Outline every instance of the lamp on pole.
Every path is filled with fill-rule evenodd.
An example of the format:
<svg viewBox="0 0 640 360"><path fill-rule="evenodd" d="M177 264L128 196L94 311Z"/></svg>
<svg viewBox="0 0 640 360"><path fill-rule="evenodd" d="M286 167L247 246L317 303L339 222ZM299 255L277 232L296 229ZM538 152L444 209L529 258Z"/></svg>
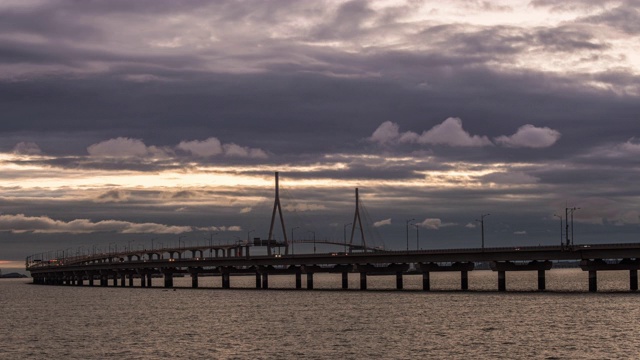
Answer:
<svg viewBox="0 0 640 360"><path fill-rule="evenodd" d="M574 207L572 208L565 208L565 241L567 247L574 244L573 243L573 213L575 210L579 210L581 208ZM571 218L571 229L569 229L569 215ZM571 237L568 235L571 234Z"/></svg>
<svg viewBox="0 0 640 360"><path fill-rule="evenodd" d="M573 224L574 216L573 218L574 211L579 210L581 209L579 208L575 207L571 209L571 245L574 245L574 229Z"/></svg>
<svg viewBox="0 0 640 360"><path fill-rule="evenodd" d="M419 226L421 225L417 224L414 224L414 225L416 229L416 250L419 250Z"/></svg>
<svg viewBox="0 0 640 360"><path fill-rule="evenodd" d="M344 252L347 253L347 246L346 233L346 229L348 226L354 224L352 223L347 223L349 224L344 224L343 229L343 233L344 239L343 237L344 243Z"/></svg>
<svg viewBox="0 0 640 360"><path fill-rule="evenodd" d="M256 231L255 230L255 229L248 231L247 234L247 245L249 244L250 238L250 234Z"/></svg>
<svg viewBox="0 0 640 360"><path fill-rule="evenodd" d="M184 241L181 240L184 238L186 238L186 236L179 236L178 243L178 250L180 250L180 245L182 242L184 248L184 243L185 245Z"/></svg>
<svg viewBox="0 0 640 360"><path fill-rule="evenodd" d="M413 219L407 220L406 221L406 250L409 251L409 228L410 222L416 220L412 218Z"/></svg>
<svg viewBox="0 0 640 360"><path fill-rule="evenodd" d="M316 235L315 231L308 231L308 232L313 234L313 246L314 254L316 254Z"/></svg>
<svg viewBox="0 0 640 360"><path fill-rule="evenodd" d="M563 221L563 217L560 215L554 214L554 216L560 219L560 244L562 248L563 242L563 235L562 231Z"/></svg>
<svg viewBox="0 0 640 360"><path fill-rule="evenodd" d="M487 214L483 214L480 216L480 220L475 219L478 223L479 221L481 225L481 247L483 252L485 247L484 228L484 219L485 217L490 215L488 212Z"/></svg>
<svg viewBox="0 0 640 360"><path fill-rule="evenodd" d="M292 255L294 255L294 230L300 228L296 226L296 227L291 228L291 241L292 251Z"/></svg>

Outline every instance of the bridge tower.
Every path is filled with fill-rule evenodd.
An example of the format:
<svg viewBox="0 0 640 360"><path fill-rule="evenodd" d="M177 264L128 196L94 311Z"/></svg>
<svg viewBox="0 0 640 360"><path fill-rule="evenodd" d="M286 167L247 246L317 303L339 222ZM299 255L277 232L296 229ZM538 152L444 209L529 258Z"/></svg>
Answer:
<svg viewBox="0 0 640 360"><path fill-rule="evenodd" d="M354 245L353 244L354 236L356 228L356 224L358 226L362 239L362 246L365 252L367 248L362 223L360 216L360 212L359 210L360 206L359 197L359 191L357 187L355 190L355 208L354 219L352 223L352 228L350 240L350 245ZM351 246L349 252L351 252L354 246Z"/></svg>
<svg viewBox="0 0 640 360"><path fill-rule="evenodd" d="M280 219L284 239L285 249L285 255L288 255L289 249L289 244L285 225L280 202L279 193L279 173L275 171L275 197L268 239L267 249L268 255L271 255L272 241L274 241L273 236L273 232L276 214L276 210L277 208Z"/></svg>

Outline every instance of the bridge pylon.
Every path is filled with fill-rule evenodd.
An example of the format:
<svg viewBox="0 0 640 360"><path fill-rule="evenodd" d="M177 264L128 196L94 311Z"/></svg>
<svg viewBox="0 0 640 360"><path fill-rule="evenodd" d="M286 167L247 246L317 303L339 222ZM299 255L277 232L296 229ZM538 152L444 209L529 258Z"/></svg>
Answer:
<svg viewBox="0 0 640 360"><path fill-rule="evenodd" d="M285 246L285 255L288 255L289 251L289 245L284 219L282 214L282 210L280 202L279 191L279 172L275 172L275 197L274 204L270 226L267 248L268 255L271 255L272 242L276 242L273 238L273 232L276 214L276 208L278 212L282 229Z"/></svg>
<svg viewBox="0 0 640 360"><path fill-rule="evenodd" d="M359 228L362 240L362 247L366 253L367 246L366 248L366 242L359 209L360 208L359 193L358 187L355 190L355 208L354 219L352 223L352 228L350 240L350 245L349 252L352 252L353 248L353 243L356 226Z"/></svg>

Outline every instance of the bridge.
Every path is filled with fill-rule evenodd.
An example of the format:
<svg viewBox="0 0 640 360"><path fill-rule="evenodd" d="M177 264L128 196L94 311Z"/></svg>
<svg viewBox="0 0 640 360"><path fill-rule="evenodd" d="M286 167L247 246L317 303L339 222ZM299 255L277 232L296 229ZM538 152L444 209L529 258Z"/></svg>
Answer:
<svg viewBox="0 0 640 360"><path fill-rule="evenodd" d="M514 271L538 271L538 290L546 290L546 272L553 268L555 261L580 261L581 270L588 272L589 291L597 292L597 272L602 271L624 270L629 272L629 291L638 291L638 270L640 266L640 243L616 244L597 244L574 246L540 246L530 247L451 249L414 251L336 252L316 254L291 254L251 255L251 244L244 244L156 249L85 255L44 261L28 257L26 267L31 273L34 284L92 286L98 280L100 286L134 286L134 279L138 279L140 287L151 286L154 277L163 277L165 288L172 288L174 274L187 274L191 276L193 288L198 288L198 278L204 275L220 276L222 289L231 289L231 275L255 275L257 289L269 289L269 276L282 275L296 276L296 289L302 289L302 276L306 275L306 289L313 289L314 273L342 273L341 289L348 289L349 274L357 274L360 278L360 289L367 290L367 275L388 275L396 277L396 289L403 290L403 276L407 274L422 274L423 291L430 291L430 273L447 271L460 273L460 290L469 290L468 272L475 270L477 263L489 263L491 270L497 273L497 291L506 291L506 273Z"/></svg>
<svg viewBox="0 0 640 360"><path fill-rule="evenodd" d="M32 274L34 284L65 285L93 286L96 281L107 287L111 281L114 286L134 286L134 279L139 279L141 287L151 286L154 277L164 277L164 287L173 288L173 275L191 275L193 288L198 288L198 277L206 275L221 276L221 288L231 289L231 276L253 274L256 279L256 288L269 289L269 276L290 275L296 278L296 289L302 289L302 275L306 275L306 289L313 289L314 273L342 273L342 289L348 289L348 274L359 274L361 290L367 290L367 275L391 275L396 277L396 289L402 289L404 274L422 274L423 291L430 291L430 272L460 271L460 290L468 290L468 272L474 270L479 263L488 263L491 270L497 273L498 291L506 291L506 273L514 271L538 271L538 290L546 290L546 272L554 266L554 261L579 261L581 269L589 273L589 291L597 292L597 271L629 270L629 291L638 291L638 270L640 266L640 243L575 245L569 239L559 246L454 249L403 251L389 251L367 245L360 213L360 202L357 187L355 193L355 209L350 238L342 243L324 240L301 240L288 239L279 196L279 177L275 173L275 198L268 238L232 244L167 248L132 250L74 256L64 252L62 257L46 258L42 254L26 257L26 269ZM314 243L314 254L293 254L293 246L297 243ZM345 252L316 253L316 244L336 245L344 248ZM279 215L284 241L274 240L275 215ZM252 249L266 249L266 254L252 254ZM361 244L353 241L357 230L361 235Z"/></svg>

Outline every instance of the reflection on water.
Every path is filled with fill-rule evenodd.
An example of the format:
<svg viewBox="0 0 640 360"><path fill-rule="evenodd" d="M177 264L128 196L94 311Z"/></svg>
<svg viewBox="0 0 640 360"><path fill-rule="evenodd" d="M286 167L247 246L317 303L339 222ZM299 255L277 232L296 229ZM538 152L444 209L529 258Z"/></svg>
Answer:
<svg viewBox="0 0 640 360"><path fill-rule="evenodd" d="M39 286L26 284L25 279L0 281L0 305L3 310L0 326L0 359L46 358L79 359L226 359L360 359L383 358L395 359L436 358L534 358L565 359L638 358L640 341L637 335L638 294L627 293L629 272L598 272L600 294L588 294L587 274L578 269L557 269L547 273L547 293L536 292L537 282L536 272L507 273L507 293L497 293L497 275L490 271L469 272L469 292L459 292L460 273L431 273L432 292L421 292L421 276L405 276L405 291L374 291L395 288L395 276L369 276L368 286L372 291L317 291L295 290L294 276L269 276L270 290L252 290L256 278L249 276L232 276L232 287L243 290L220 290L220 277L200 278L200 290L187 289L191 284L189 277L175 279L176 291L163 289L161 279L154 279L154 288L83 287ZM340 289L340 274L316 274L315 289ZM359 276L350 274L350 289L359 288Z"/></svg>

